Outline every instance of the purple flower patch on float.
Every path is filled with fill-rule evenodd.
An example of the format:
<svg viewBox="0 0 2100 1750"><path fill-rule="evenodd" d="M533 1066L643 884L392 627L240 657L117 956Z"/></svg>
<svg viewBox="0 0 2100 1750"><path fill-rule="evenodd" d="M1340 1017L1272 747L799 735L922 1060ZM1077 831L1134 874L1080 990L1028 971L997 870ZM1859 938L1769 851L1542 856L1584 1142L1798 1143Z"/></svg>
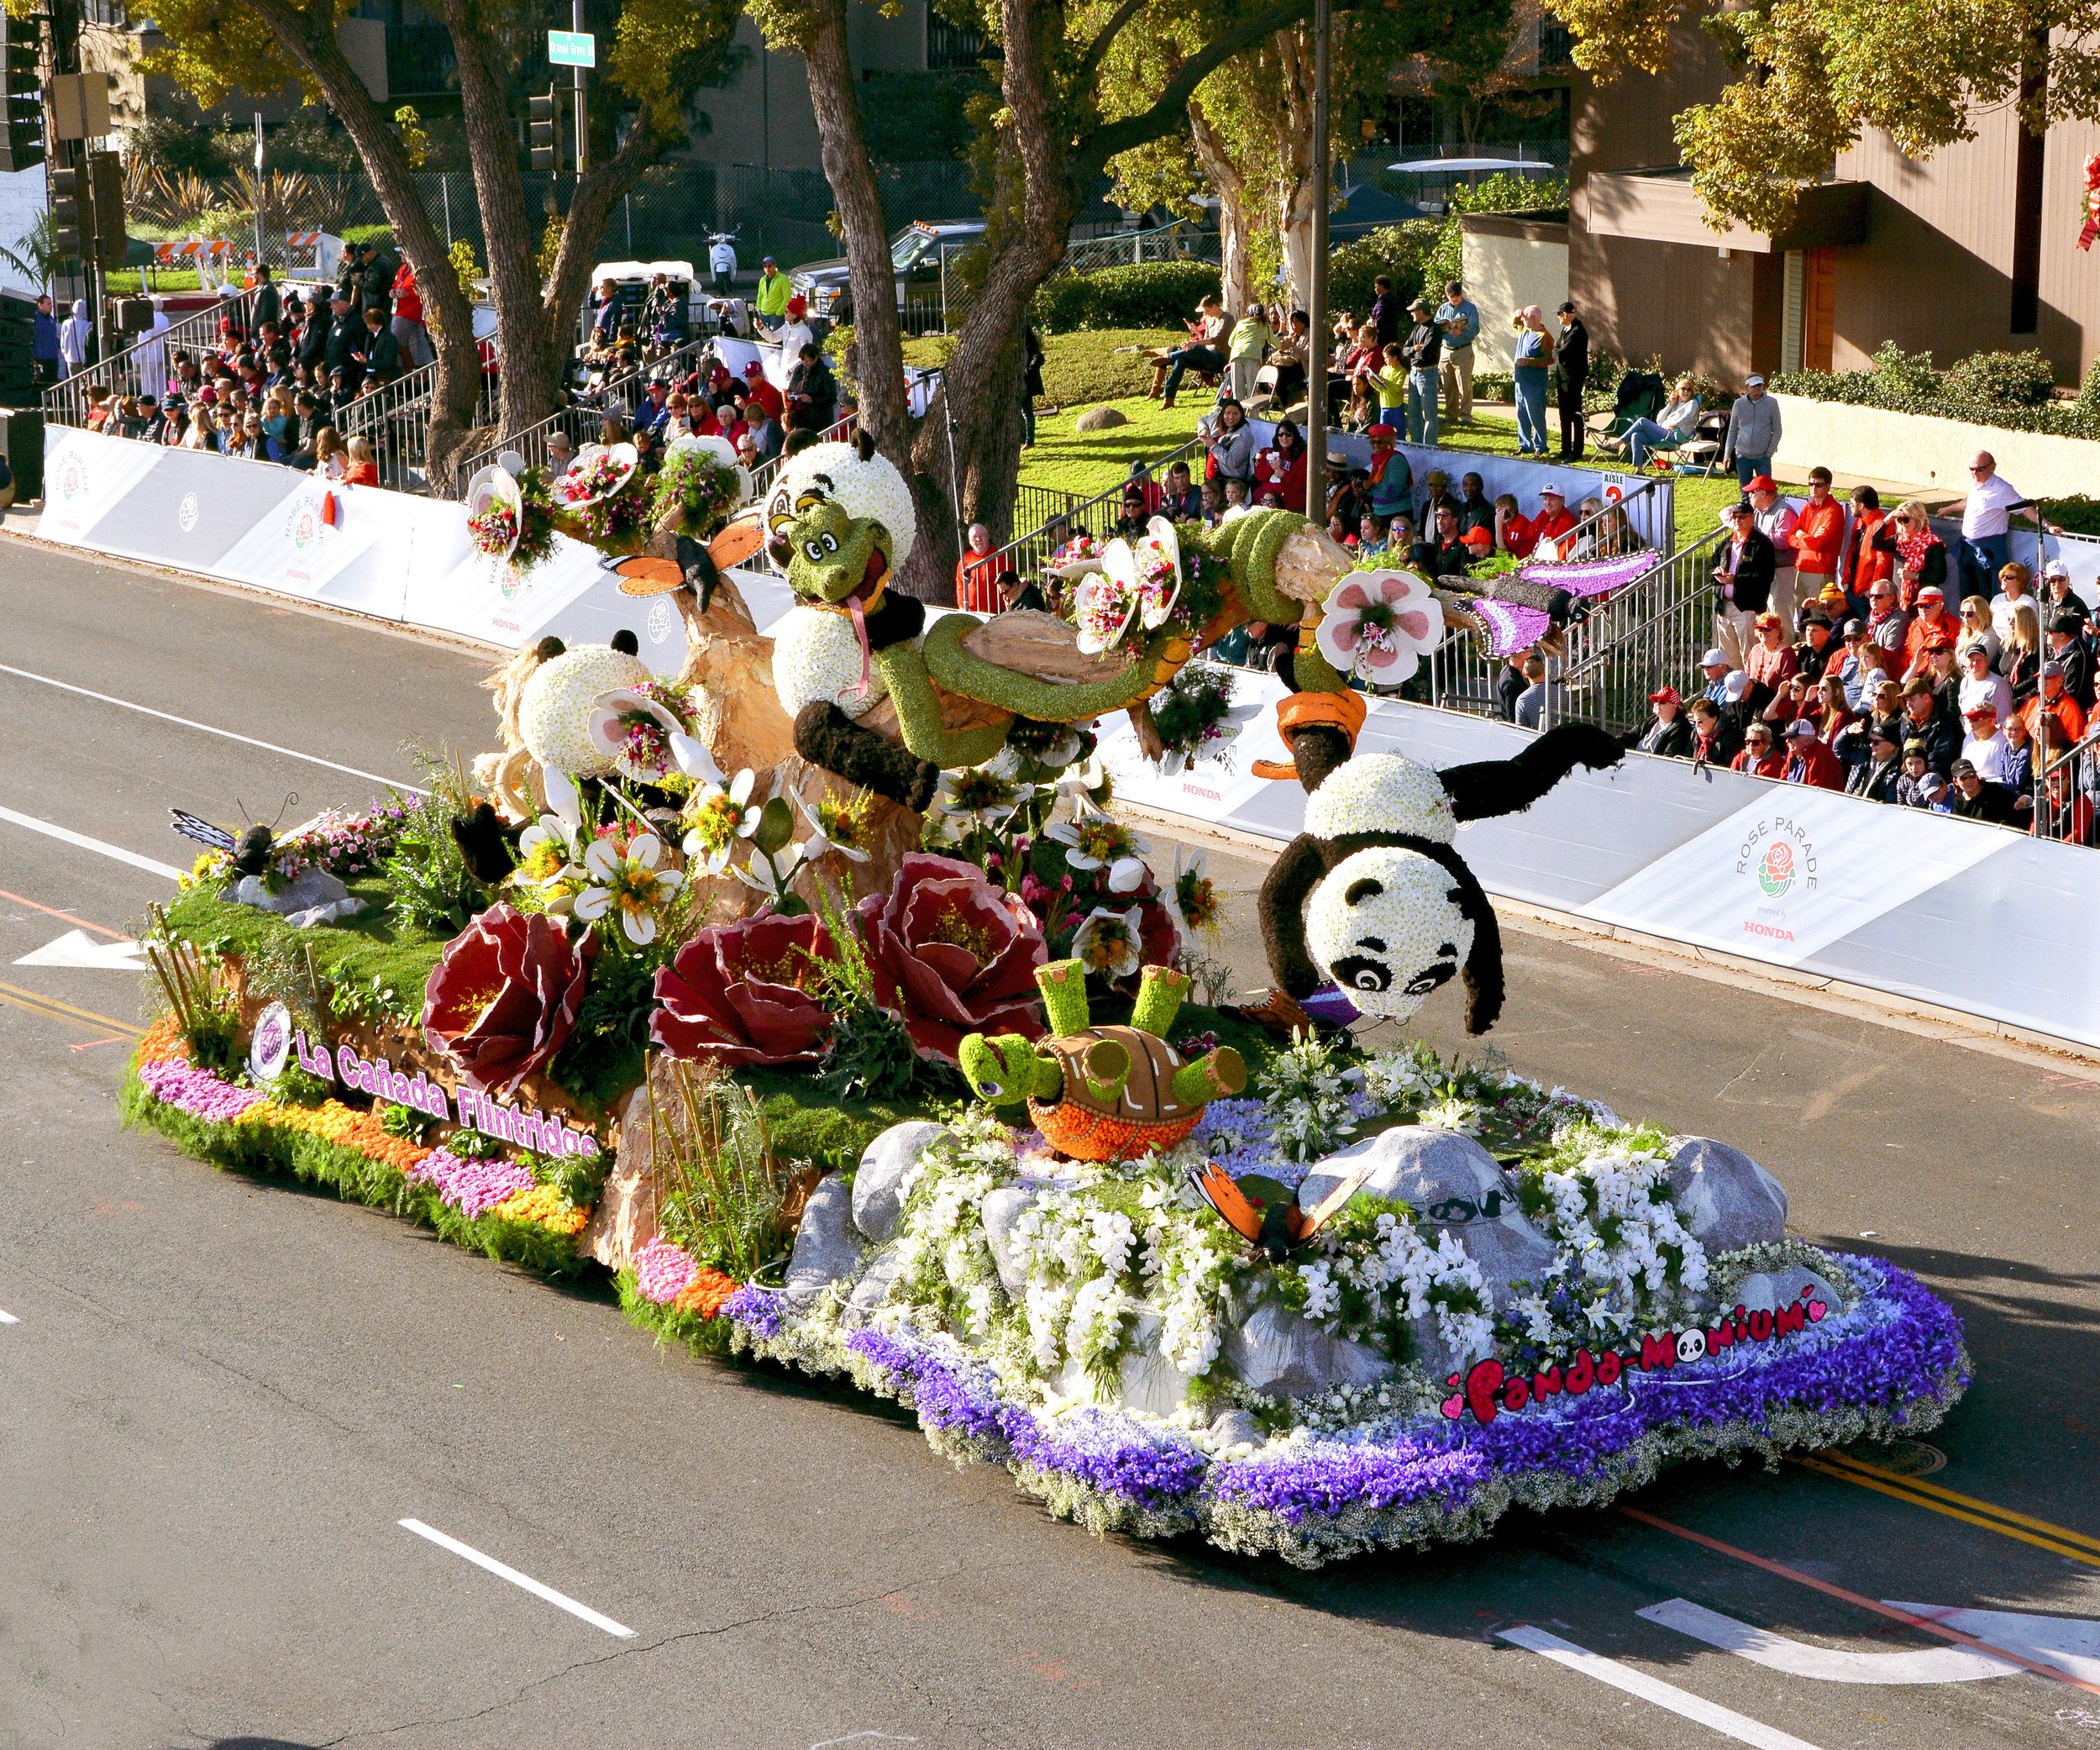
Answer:
<svg viewBox="0 0 2100 1750"><path fill-rule="evenodd" d="M905 857L890 891L864 896L857 905L879 1005L898 1015L920 1054L953 1064L963 1037L969 1033L1014 1033L1032 1040L1044 1033L1033 972L1049 958L1037 917L1019 897L998 887L973 863L917 852Z"/></svg>

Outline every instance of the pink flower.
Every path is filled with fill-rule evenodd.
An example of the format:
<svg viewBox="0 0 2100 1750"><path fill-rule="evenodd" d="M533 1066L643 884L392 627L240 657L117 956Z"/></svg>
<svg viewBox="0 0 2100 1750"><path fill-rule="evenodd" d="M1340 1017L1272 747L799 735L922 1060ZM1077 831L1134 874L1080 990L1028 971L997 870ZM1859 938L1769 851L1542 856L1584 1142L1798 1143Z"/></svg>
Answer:
<svg viewBox="0 0 2100 1750"><path fill-rule="evenodd" d="M1348 574L1331 592L1323 605L1324 617L1315 635L1320 653L1344 677L1360 671L1385 685L1397 685L1414 675L1422 656L1434 649L1444 629L1442 608L1423 579L1404 571L1380 570Z"/></svg>
<svg viewBox="0 0 2100 1750"><path fill-rule="evenodd" d="M857 903L879 1003L899 1016L921 1055L953 1064L963 1038L971 1032L1014 1032L1032 1039L1042 1033L1034 969L1048 960L1041 925L1024 901L992 884L976 864L921 852L906 856L890 892L866 896Z"/></svg>
<svg viewBox="0 0 2100 1750"><path fill-rule="evenodd" d="M653 1304L665 1305L674 1301L698 1274L698 1265L691 1257L675 1244L658 1237L634 1257L633 1264L638 1292Z"/></svg>
<svg viewBox="0 0 2100 1750"><path fill-rule="evenodd" d="M535 1182L529 1170L517 1163L501 1159L465 1160L441 1148L408 1169L407 1178L430 1182L445 1204L458 1209L470 1220L477 1220L519 1192L531 1189Z"/></svg>
<svg viewBox="0 0 2100 1750"><path fill-rule="evenodd" d="M765 1064L814 1061L828 1042L832 1021L818 995L817 959L835 960L836 953L824 924L815 916L781 917L771 913L734 923L703 928L654 976L658 1007L651 1018L651 1038L675 1059Z"/></svg>

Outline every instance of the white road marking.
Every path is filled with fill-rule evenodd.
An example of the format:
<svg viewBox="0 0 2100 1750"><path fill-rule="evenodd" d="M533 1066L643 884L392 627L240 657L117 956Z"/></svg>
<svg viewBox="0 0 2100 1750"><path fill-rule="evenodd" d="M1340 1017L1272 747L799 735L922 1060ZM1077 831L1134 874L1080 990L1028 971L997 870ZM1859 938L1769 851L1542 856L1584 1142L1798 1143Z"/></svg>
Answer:
<svg viewBox="0 0 2100 1750"><path fill-rule="evenodd" d="M1497 1637L1530 1649L1548 1658L1759 1750L1818 1750L1809 1743L1539 1629L1527 1625L1497 1632Z"/></svg>
<svg viewBox="0 0 2100 1750"><path fill-rule="evenodd" d="M429 794L417 786L192 720L34 673L0 664L0 673L37 681L91 699L345 774L358 776L418 795Z"/></svg>
<svg viewBox="0 0 2100 1750"><path fill-rule="evenodd" d="M126 938L109 942L98 942L77 928L17 959L13 964L140 972L145 970L139 943Z"/></svg>
<svg viewBox="0 0 2100 1750"><path fill-rule="evenodd" d="M20 1322L17 1316L0 1310L0 1324L15 1324Z"/></svg>
<svg viewBox="0 0 2100 1750"><path fill-rule="evenodd" d="M169 879L177 880L184 872L176 867L0 806L0 819Z"/></svg>
<svg viewBox="0 0 2100 1750"><path fill-rule="evenodd" d="M1877 1684L1939 1684L2021 1674L2022 1667L1962 1646L1945 1646L1891 1653L1870 1653L1824 1648L1761 1629L1680 1598L1637 1611L1639 1616L1758 1664L1793 1676L1835 1683Z"/></svg>
<svg viewBox="0 0 2100 1750"><path fill-rule="evenodd" d="M636 1632L480 1552L412 1518L396 1521L402 1527L617 1637L633 1638Z"/></svg>
<svg viewBox="0 0 2100 1750"><path fill-rule="evenodd" d="M2010 1652L2051 1664L2085 1681L2100 1683L2100 1620L1882 1600L1888 1605L1972 1636Z"/></svg>

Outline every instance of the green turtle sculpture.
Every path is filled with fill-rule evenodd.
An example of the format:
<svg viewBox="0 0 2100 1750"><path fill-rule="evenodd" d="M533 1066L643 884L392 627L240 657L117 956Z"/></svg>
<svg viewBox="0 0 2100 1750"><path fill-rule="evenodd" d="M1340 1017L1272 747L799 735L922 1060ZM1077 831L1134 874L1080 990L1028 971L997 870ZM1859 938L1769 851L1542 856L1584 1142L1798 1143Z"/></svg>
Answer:
<svg viewBox="0 0 2100 1750"><path fill-rule="evenodd" d="M1130 1026L1091 1026L1082 962L1071 959L1036 969L1053 1036L1032 1043L1016 1034L967 1036L958 1055L963 1075L979 1096L995 1106L1026 1103L1032 1118L1053 1147L1070 1159L1094 1161L1126 1159L1177 1143L1190 1134L1210 1098L1239 1093L1247 1083L1246 1068L1237 1051L1222 1046L1186 1063L1165 1040L1189 983L1185 975L1158 965L1145 965Z"/></svg>

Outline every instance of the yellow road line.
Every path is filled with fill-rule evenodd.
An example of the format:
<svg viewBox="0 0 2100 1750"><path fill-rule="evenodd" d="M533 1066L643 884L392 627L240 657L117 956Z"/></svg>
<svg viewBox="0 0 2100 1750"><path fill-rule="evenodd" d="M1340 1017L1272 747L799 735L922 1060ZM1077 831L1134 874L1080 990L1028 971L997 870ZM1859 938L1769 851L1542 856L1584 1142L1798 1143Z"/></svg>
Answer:
<svg viewBox="0 0 2100 1750"><path fill-rule="evenodd" d="M1841 1453L1828 1452L1816 1455L1824 1461L1899 1485L1905 1488L2016 1523L2100 1553L2100 1540L1960 1493L1918 1478L1905 1477Z"/></svg>
<svg viewBox="0 0 2100 1750"><path fill-rule="evenodd" d="M1961 1510L1901 1488L1822 1462L1819 1458L1796 1455L1794 1462L1806 1469L2005 1536L2087 1564L2100 1568L2100 1557L1985 1516Z"/></svg>
<svg viewBox="0 0 2100 1750"><path fill-rule="evenodd" d="M144 1032L139 1026L81 1008L0 981L0 1001L53 1018L113 1029L128 1037L137 1038Z"/></svg>

